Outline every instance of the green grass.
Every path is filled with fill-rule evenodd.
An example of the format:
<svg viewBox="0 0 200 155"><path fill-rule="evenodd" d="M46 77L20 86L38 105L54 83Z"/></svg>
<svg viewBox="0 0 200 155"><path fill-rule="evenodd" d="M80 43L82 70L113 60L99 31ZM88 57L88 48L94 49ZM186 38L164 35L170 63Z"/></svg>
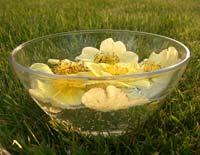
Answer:
<svg viewBox="0 0 200 155"><path fill-rule="evenodd" d="M199 0L175 0L171 1L153 0L87 0L83 1L79 0L42 0L38 1L30 0L0 0L0 149L4 148L13 154L39 155L46 154L52 155L65 154L115 154L132 154L137 155L148 154L159 155L163 154L170 155L196 155L200 154L200 55L200 4ZM100 137L92 138L65 132L61 128L63 127L54 128L49 119L32 100L25 91L13 72L8 60L8 56L14 47L23 42L39 36L66 31L89 29L103 29L123 29L145 31L168 36L178 40L186 44L191 51L191 58L186 71L179 84L172 94L168 97L164 106L154 119L148 121L140 131L119 137L112 137L104 138ZM15 139L19 144L13 142Z"/></svg>

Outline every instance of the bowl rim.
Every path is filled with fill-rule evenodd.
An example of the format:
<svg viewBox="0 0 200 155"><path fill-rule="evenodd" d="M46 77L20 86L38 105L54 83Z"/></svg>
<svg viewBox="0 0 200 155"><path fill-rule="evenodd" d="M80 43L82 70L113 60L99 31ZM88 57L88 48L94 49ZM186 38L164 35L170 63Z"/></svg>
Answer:
<svg viewBox="0 0 200 155"><path fill-rule="evenodd" d="M190 51L187 46L182 43L179 41L169 37L157 34L147 32L139 31L124 30L108 29L96 29L92 30L81 30L75 31L63 32L52 34L47 35L35 38L25 42L19 45L11 51L10 60L13 66L15 66L21 70L22 70L29 73L47 77L54 78L59 79L57 78L66 79L80 79L87 80L109 80L120 79L135 78L139 78L157 75L160 74L175 70L186 63L189 60L190 56ZM158 37L166 39L174 42L178 44L184 48L186 52L186 55L184 59L177 63L173 65L153 71L149 72L136 73L124 75L108 76L92 77L94 76L75 76L65 75L51 74L39 71L36 71L22 65L17 62L14 57L15 54L24 47L36 41L55 37L56 36L64 36L76 34L93 33L109 33L107 32L117 33L121 33L119 32L126 33L133 33L145 35Z"/></svg>

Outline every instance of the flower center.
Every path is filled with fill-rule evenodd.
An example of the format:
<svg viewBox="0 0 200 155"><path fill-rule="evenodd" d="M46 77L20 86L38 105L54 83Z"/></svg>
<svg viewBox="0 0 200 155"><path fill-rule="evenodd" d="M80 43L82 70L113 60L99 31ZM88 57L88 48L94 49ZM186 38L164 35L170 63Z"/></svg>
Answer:
<svg viewBox="0 0 200 155"><path fill-rule="evenodd" d="M105 71L113 75L120 75L128 73L128 68L116 65L111 65L107 67L106 66Z"/></svg>
<svg viewBox="0 0 200 155"><path fill-rule="evenodd" d="M161 67L162 66L158 65L152 63L146 62L144 65L144 71L147 72L153 71L161 69Z"/></svg>
<svg viewBox="0 0 200 155"><path fill-rule="evenodd" d="M52 68L54 69L52 69L54 74L66 75L71 74L75 74L81 72L86 72L88 71L87 67L85 67L83 62L79 61L80 62L62 62L57 65Z"/></svg>
<svg viewBox="0 0 200 155"><path fill-rule="evenodd" d="M120 62L120 60L118 56L113 53L111 54L105 54L99 53L101 54L96 54L94 58L94 62L97 63L104 63L111 64L115 64L119 62Z"/></svg>

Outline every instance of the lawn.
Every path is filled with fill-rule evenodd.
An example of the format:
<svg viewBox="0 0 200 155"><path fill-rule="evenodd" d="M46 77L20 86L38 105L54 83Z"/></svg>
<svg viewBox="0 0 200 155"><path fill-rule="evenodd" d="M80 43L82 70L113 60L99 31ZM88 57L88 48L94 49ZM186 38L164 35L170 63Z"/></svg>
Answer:
<svg viewBox="0 0 200 155"><path fill-rule="evenodd" d="M138 155L147 154L160 155L164 154L169 155L200 155L200 50L200 0L122 0L87 0L83 1L79 0L0 0L0 155L2 147L12 154L40 155L47 154L51 155L66 154L111 154L115 155L122 154L131 154ZM25 91L14 73L10 64L8 58L12 49L21 43L37 37L49 34L67 31L78 30L85 30L87 29L122 29L144 31L164 35L178 40L184 43L191 51L191 59L185 72L178 85L171 95L167 97L166 103L159 112L154 119L149 120L141 130L128 135L104 138L100 137L87 137L65 132L62 127L55 124L50 123L47 115L36 105Z"/></svg>

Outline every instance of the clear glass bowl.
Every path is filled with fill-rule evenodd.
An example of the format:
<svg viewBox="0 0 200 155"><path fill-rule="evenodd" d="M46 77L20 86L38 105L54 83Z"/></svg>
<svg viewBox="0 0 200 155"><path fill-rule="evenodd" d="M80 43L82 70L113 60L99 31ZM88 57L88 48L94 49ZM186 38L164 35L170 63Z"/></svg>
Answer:
<svg viewBox="0 0 200 155"><path fill-rule="evenodd" d="M168 95L177 83L184 71L190 56L190 52L186 46L178 41L164 36L142 32L119 30L94 30L92 31L82 31L62 33L50 35L34 39L24 43L15 48L11 55L11 62L18 77L35 102L40 106L45 113L55 120L61 120L68 123L71 127L83 133L98 134L120 134L128 130L132 130L136 129L140 126L156 112L160 109L162 99ZM92 76L72 76L52 74L42 72L30 69L30 66L34 63L46 63L48 59L66 59L74 60L76 56L81 54L82 49L89 46L99 48L101 41L107 38L111 38L116 41L121 41L125 44L127 51L134 51L139 57L139 62L148 57L153 52L158 53L173 46L178 52L178 62L160 69L148 72L136 73L127 75L109 76L96 77ZM69 94L62 98L61 101L56 99L55 95L45 95L50 91L55 91L57 87L61 87L60 92ZM87 100L91 106L87 106L81 102L84 95L92 89L93 96L87 96ZM77 99L80 103L72 104L69 95L70 92L77 95ZM45 90L39 89L34 85L41 84L49 84L52 86ZM141 86L146 80L151 84L147 87ZM121 99L128 96L129 101L124 103ZM112 95L103 100L102 93L106 95ZM132 97L128 94L137 94L136 97ZM168 62L174 59L169 57ZM93 107L93 104L101 104ZM125 86L127 83L129 86Z"/></svg>

